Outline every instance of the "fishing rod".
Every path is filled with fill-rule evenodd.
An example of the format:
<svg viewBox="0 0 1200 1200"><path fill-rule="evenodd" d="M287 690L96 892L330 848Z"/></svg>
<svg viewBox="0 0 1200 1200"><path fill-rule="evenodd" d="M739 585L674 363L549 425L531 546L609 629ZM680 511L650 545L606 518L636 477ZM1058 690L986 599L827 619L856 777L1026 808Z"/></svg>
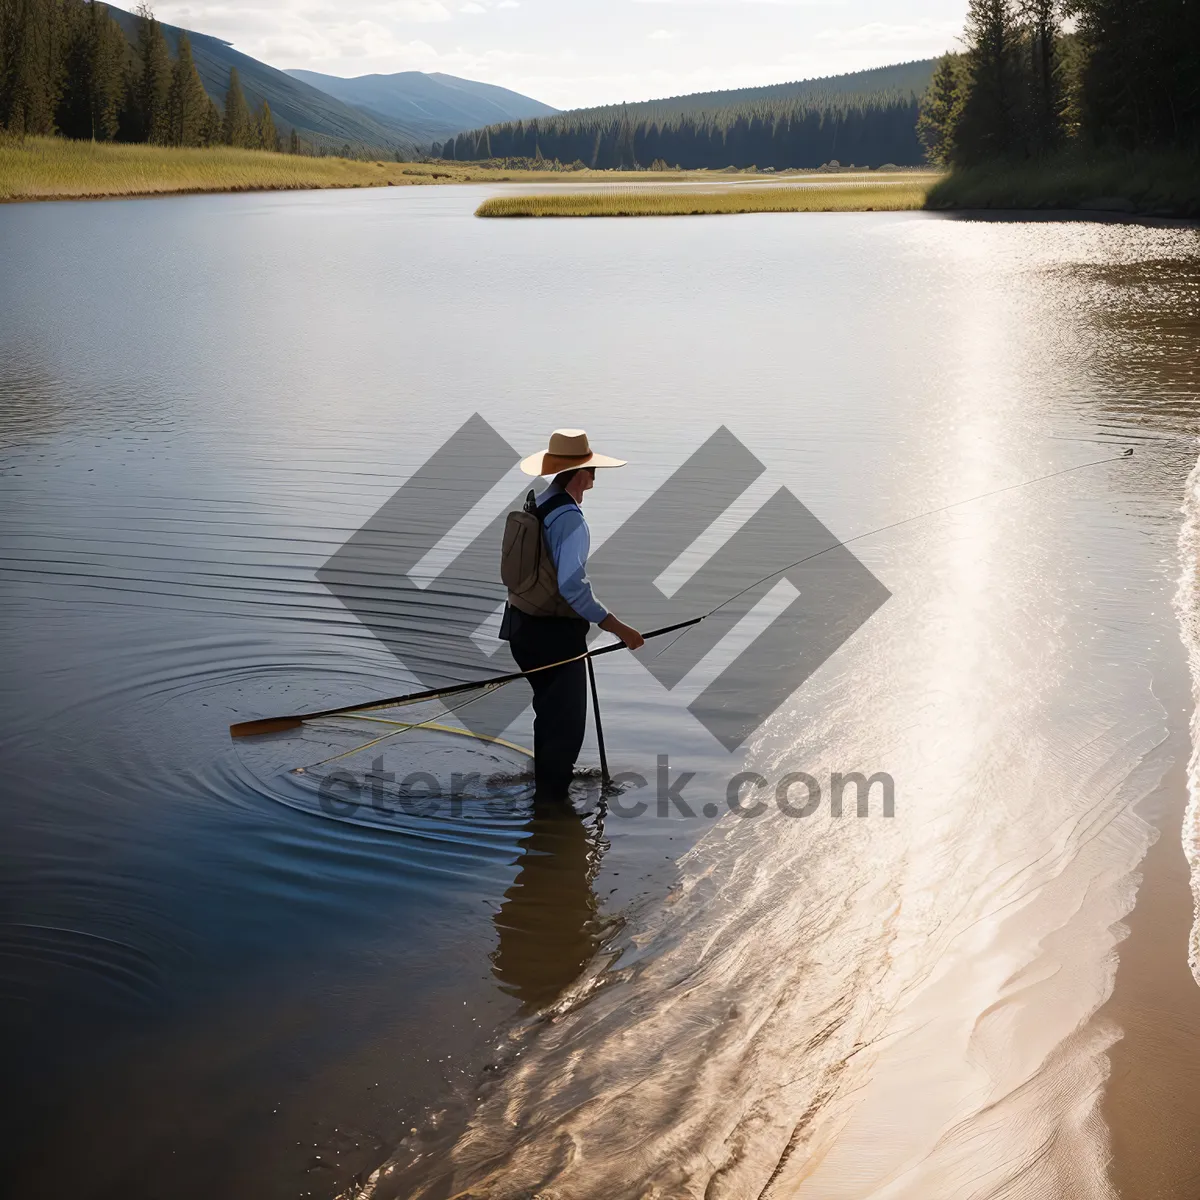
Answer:
<svg viewBox="0 0 1200 1200"><path fill-rule="evenodd" d="M391 731L366 743L332 755L316 762L292 769L293 775L303 775L317 768L358 754L393 738L418 729L430 729L472 738L518 751L532 758L535 754L524 747L513 744L502 739L441 723L443 718L460 711L502 684L478 688L478 694L447 708L446 712L421 722L410 723L390 721L359 715L360 711L342 714L349 719L373 721L395 726ZM599 704L597 683L591 656L586 655L587 671L590 683L602 782L601 804L603 805L603 789L608 787L612 781L608 766ZM622 643L603 648L605 652L618 649ZM564 663L555 663L539 669L547 669ZM563 662L572 662L578 659L570 659Z"/></svg>
<svg viewBox="0 0 1200 1200"><path fill-rule="evenodd" d="M359 703L313 712L240 722L229 726L230 737L238 738L285 731L299 726L305 721L395 707L437 699L476 690L493 690L508 683L541 672L614 652L625 647L623 642L618 642L565 659L523 671L517 671L480 680L442 687L364 703ZM706 614L653 630L642 635L647 640L683 630L705 619Z"/></svg>
<svg viewBox="0 0 1200 1200"><path fill-rule="evenodd" d="M229 726L230 737L237 738L287 731L301 726L305 721L384 709L476 691L485 694L518 679L580 661L587 661L593 682L593 701L598 719L598 699L595 693L591 659L623 649L624 641L617 642L562 660L526 670L507 673L485 679L416 692L394 697L313 712L239 722ZM822 555L865 539L990 497L1037 484L1080 470L1133 457L1135 449L1128 447L1121 454L1073 465L1047 474L989 491L899 520L822 548L761 577L701 615L647 632L642 636L647 641L673 633L679 634L659 654L666 653L690 628L699 624L763 584Z"/></svg>

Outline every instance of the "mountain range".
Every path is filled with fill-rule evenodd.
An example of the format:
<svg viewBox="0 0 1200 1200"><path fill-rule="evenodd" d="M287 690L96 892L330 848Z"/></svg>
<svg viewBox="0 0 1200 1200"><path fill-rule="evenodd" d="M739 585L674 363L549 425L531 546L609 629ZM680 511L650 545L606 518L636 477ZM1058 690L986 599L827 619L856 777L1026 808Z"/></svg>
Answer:
<svg viewBox="0 0 1200 1200"><path fill-rule="evenodd" d="M354 150L414 157L427 150L431 142L444 139L471 126L553 114L556 109L504 88L445 75L414 72L343 79L314 72L278 70L237 50L226 40L159 22L172 55L177 55L179 34L187 32L199 75L207 93L223 105L231 67L236 67L249 104L255 109L268 101L276 126L286 137L294 127L301 137L318 147L336 152L348 143ZM107 9L131 43L136 44L139 17L111 5Z"/></svg>
<svg viewBox="0 0 1200 1200"><path fill-rule="evenodd" d="M701 93L596 108L571 110L533 121L509 121L459 133L441 146L441 156L460 161L500 158L539 158L603 169L675 164L687 170L754 166L776 170L844 162L873 167L887 164L916 165L924 160L924 148L917 134L921 99L930 82L935 62L925 60L844 75L767 86Z"/></svg>
<svg viewBox="0 0 1200 1200"><path fill-rule="evenodd" d="M661 119L676 115L721 111L733 108L795 102L814 107L839 107L847 104L922 97L929 86L938 60L928 59L892 65L839 75L763 86L679 95L665 98L569 110L564 116L580 119L625 115L632 119L643 117Z"/></svg>
<svg viewBox="0 0 1200 1200"><path fill-rule="evenodd" d="M931 60L894 65L845 75L750 88L724 90L563 112L509 89L443 74L412 71L344 78L301 69L279 70L243 53L221 38L160 23L172 55L177 54L180 33L188 33L198 73L208 94L223 104L232 66L237 68L246 98L253 109L268 101L276 127L286 138L292 129L318 149L337 153L348 145L357 155L419 157L433 146L470 133L478 146L482 130L541 120L575 126L626 118L652 123L707 114L710 123L749 107L803 106L833 110L912 100L924 93L936 64ZM136 44L139 17L110 5L108 11L131 43ZM476 150L465 157L487 157ZM505 153L523 154L515 147Z"/></svg>
<svg viewBox="0 0 1200 1200"><path fill-rule="evenodd" d="M381 123L389 123L408 130L426 142L441 141L465 129L507 121L554 115L557 109L505 88L455 77L447 74L410 71L387 75L373 74L348 79L305 70L291 69L285 73L367 114Z"/></svg>

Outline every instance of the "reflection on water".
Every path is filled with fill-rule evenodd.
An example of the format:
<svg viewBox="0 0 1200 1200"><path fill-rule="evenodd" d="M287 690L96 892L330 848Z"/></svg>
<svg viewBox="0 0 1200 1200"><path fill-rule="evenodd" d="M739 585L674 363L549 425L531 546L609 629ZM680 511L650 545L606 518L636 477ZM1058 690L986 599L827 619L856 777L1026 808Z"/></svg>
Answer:
<svg viewBox="0 0 1200 1200"><path fill-rule="evenodd" d="M525 1009L539 1008L553 1000L577 978L594 953L598 940L597 917L598 904L592 887L604 849L602 809L597 811L592 824L563 804L539 804L532 813L528 835L521 839L517 874L494 918L499 943L492 956L493 971L504 992L517 998Z"/></svg>
<svg viewBox="0 0 1200 1200"><path fill-rule="evenodd" d="M1179 498L1197 433L1195 290L1200 254L1194 235L1099 229L955 228L929 223L910 228L910 246L947 273L945 325L933 340L954 369L929 386L919 446L908 441L900 476L875 475L896 517L1095 456L1094 443L1138 446L1138 456L890 534L867 560L896 600L760 737L750 760L768 775L808 761L886 764L897 781L897 823L790 824L779 820L718 826L684 859L681 886L669 910L640 913L627 932L637 963L550 1026L530 1028L501 1087L483 1092L474 1121L449 1152L445 1186L500 1199L551 1185L560 1196L798 1196L834 1198L1033 1195L1110 1198L1106 1133L1098 1108L1115 1031L1110 1019L1091 1020L1112 990L1118 925L1137 895L1136 868L1157 834L1138 807L1187 743L1176 697L1182 668L1170 611ZM1175 1066L1157 1053L1124 1069L1157 1077L1192 1063L1184 1045ZM1188 1196L1177 1158L1163 1194ZM405 1178L379 1184L385 1195L405 1195ZM1187 1138L1191 1111L1172 1130Z"/></svg>
<svg viewBox="0 0 1200 1200"><path fill-rule="evenodd" d="M4 402L4 418L0 425L0 449L14 446L47 436L61 429L68 419L63 391L49 373L43 358L17 347L0 345L0 397Z"/></svg>
<svg viewBox="0 0 1200 1200"><path fill-rule="evenodd" d="M490 1194L766 1196L1103 1195L1107 1141L1096 1116L1113 1030L1088 1021L1111 988L1116 940L1152 830L1135 811L1181 718L1162 698L1180 650L1170 610L1180 495L1193 448L1162 439L1195 433L1196 237L1188 232L1087 226L985 226L912 214L576 224L477 223L470 188L392 194L259 196L0 208L0 596L3 937L0 997L6 1076L26 1100L0 1135L4 1177L36 1195L47 1178L77 1197L334 1197L453 1098L474 1111L462 1139L433 1156L446 1182ZM476 619L478 606L418 587L391 654L319 584L320 568L475 411L522 450L575 423L632 463L587 498L597 550L722 423L764 464L759 504L785 486L839 536L850 536L1098 456L1094 443L1139 444L1138 457L1003 495L855 544L894 598L769 721L745 757L727 755L673 691L630 656L612 655L599 671L613 765L652 780L661 754L699 811L734 771L887 771L896 781L896 819L656 819L628 820L450 811L418 820L330 819L310 796L281 792L228 745L229 721L403 693L412 683L406 656ZM398 738L385 772L469 770L459 738L407 750ZM426 482L431 522L467 507L452 468ZM474 1084L502 1042L519 1052L476 1107ZM615 928L607 986L590 989L600 943ZM476 669L495 637L445 669ZM566 993L551 1021L521 1021Z"/></svg>

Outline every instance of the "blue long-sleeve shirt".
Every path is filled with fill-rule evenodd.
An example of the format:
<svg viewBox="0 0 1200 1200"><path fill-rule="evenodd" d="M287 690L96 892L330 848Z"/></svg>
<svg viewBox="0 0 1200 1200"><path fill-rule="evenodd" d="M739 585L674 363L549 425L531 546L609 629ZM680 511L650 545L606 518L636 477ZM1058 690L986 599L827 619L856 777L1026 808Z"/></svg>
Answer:
<svg viewBox="0 0 1200 1200"><path fill-rule="evenodd" d="M587 559L590 551L590 532L584 515L578 505L571 503L562 505L545 517L543 524L546 541L556 567L559 591L579 616L597 625L609 615L608 610L596 599L586 572ZM539 496L537 502L539 509L563 489L551 485Z"/></svg>

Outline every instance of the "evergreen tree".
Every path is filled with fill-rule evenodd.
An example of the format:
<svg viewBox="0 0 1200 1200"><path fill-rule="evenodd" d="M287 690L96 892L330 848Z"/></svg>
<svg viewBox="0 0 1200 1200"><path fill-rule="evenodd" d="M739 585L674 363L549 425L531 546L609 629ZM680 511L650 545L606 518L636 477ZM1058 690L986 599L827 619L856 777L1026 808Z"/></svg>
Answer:
<svg viewBox="0 0 1200 1200"><path fill-rule="evenodd" d="M300 148L300 142L297 130L294 126L291 130L289 138L289 153L293 155L299 155L301 151Z"/></svg>
<svg viewBox="0 0 1200 1200"><path fill-rule="evenodd" d="M165 145L170 139L168 101L171 79L171 59L161 28L148 4L142 2L135 11L139 19L136 53L139 71L135 87L135 105L138 117L140 135L131 139Z"/></svg>
<svg viewBox="0 0 1200 1200"><path fill-rule="evenodd" d="M912 92L879 96L827 96L814 101L787 96L710 109L682 109L679 98L622 107L612 106L524 122L501 123L455 137L454 158L463 162L476 156L476 145L492 158L533 158L539 150L547 161L579 162L602 169L658 159L687 168L756 164L763 168L814 167L835 157L867 165L888 163L919 164L924 154L916 134L919 100Z"/></svg>
<svg viewBox="0 0 1200 1200"><path fill-rule="evenodd" d="M637 169L637 161L634 146L634 135L627 108L623 106L620 128L617 143L617 166L621 169Z"/></svg>
<svg viewBox="0 0 1200 1200"><path fill-rule="evenodd" d="M91 97L92 135L96 140L112 140L118 135L119 113L124 86L123 67L128 51L128 45L121 29L108 14L105 5L90 0L88 7L91 53Z"/></svg>
<svg viewBox="0 0 1200 1200"><path fill-rule="evenodd" d="M1060 53L1061 36L1059 0L1023 0L1023 16L1028 55L1028 96L1026 130L1030 153L1037 155L1056 149L1062 141L1065 101Z"/></svg>
<svg viewBox="0 0 1200 1200"><path fill-rule="evenodd" d="M139 73L136 64L127 60L122 76L122 83L118 116L118 125L117 140L124 142L134 142L143 140L142 118L138 98Z"/></svg>
<svg viewBox="0 0 1200 1200"><path fill-rule="evenodd" d="M1146 146L1200 147L1200 5L1194 0L1074 0L1085 61L1081 78L1080 115L1085 136L1095 144L1114 144L1131 149Z"/></svg>
<svg viewBox="0 0 1200 1200"><path fill-rule="evenodd" d="M1066 143L1080 142L1082 138L1082 80L1086 59L1079 36L1073 34L1060 38L1057 50L1062 98L1061 117L1062 140Z"/></svg>
<svg viewBox="0 0 1200 1200"><path fill-rule="evenodd" d="M255 123L258 144L261 149L273 152L278 152L280 148L279 139L268 102L264 101Z"/></svg>
<svg viewBox="0 0 1200 1200"><path fill-rule="evenodd" d="M189 38L185 32L179 35L178 56L173 67L168 99L168 143L177 146L197 146L201 144L206 120L209 115L209 100L194 63Z"/></svg>
<svg viewBox="0 0 1200 1200"><path fill-rule="evenodd" d="M15 39L14 0L0 0L0 132L8 132L12 105L13 77L17 64Z"/></svg>
<svg viewBox="0 0 1200 1200"><path fill-rule="evenodd" d="M0 0L0 127L19 135L47 135L55 132L55 114L64 87L67 22L61 5L53 0Z"/></svg>
<svg viewBox="0 0 1200 1200"><path fill-rule="evenodd" d="M221 111L211 97L206 97L206 107L203 119L201 124L198 144L203 147L208 147L222 144L222 116Z"/></svg>
<svg viewBox="0 0 1200 1200"><path fill-rule="evenodd" d="M236 67L230 67L229 85L226 95L222 131L222 140L226 145L245 148L252 144L252 122L249 108L242 90L238 73Z"/></svg>
<svg viewBox="0 0 1200 1200"><path fill-rule="evenodd" d="M479 159L489 159L493 156L492 153L491 140L489 130L485 128L482 132L475 153L472 157Z"/></svg>
<svg viewBox="0 0 1200 1200"><path fill-rule="evenodd" d="M944 167L949 166L953 159L954 135L959 118L962 101L961 62L957 55L946 55L939 62L929 88L922 101L917 127L918 135L924 147L927 160L933 165Z"/></svg>
<svg viewBox="0 0 1200 1200"><path fill-rule="evenodd" d="M74 139L91 139L93 135L92 95L93 87L93 31L87 8L81 3L68 0L62 6L61 15L64 22L64 86L58 101L55 118L56 129L63 136Z"/></svg>
<svg viewBox="0 0 1200 1200"><path fill-rule="evenodd" d="M970 0L966 28L967 51L965 57L967 80L959 117L954 134L954 165L970 165L1009 157L1017 147L1018 86L1017 35L1010 0Z"/></svg>

